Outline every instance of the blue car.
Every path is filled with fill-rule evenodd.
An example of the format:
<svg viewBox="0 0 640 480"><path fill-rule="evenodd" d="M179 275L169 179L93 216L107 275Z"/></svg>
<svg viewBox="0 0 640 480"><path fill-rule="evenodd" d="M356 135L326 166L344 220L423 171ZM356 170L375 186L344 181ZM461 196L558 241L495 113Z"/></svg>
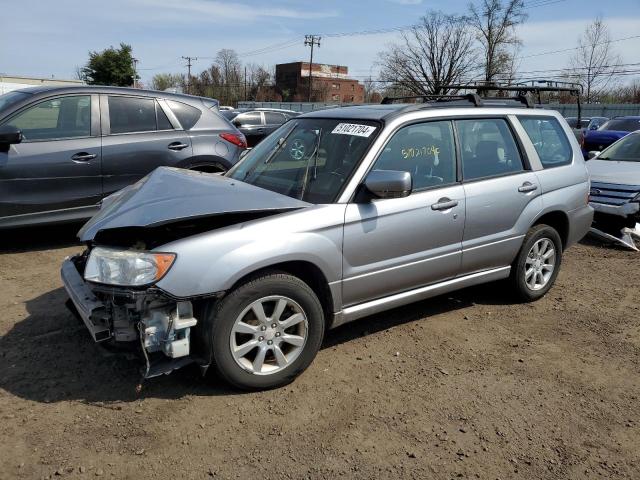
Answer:
<svg viewBox="0 0 640 480"><path fill-rule="evenodd" d="M616 117L608 121L596 130L587 130L584 134L581 144L583 154L585 159L587 159L590 151L601 151L618 140L625 136L630 132L640 130L640 116L626 116L624 117Z"/></svg>

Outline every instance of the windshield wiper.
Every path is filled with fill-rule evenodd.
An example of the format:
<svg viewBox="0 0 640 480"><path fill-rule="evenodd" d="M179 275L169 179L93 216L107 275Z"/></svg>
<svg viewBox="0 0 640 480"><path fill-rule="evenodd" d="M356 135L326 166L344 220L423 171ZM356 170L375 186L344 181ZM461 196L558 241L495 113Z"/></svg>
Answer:
<svg viewBox="0 0 640 480"><path fill-rule="evenodd" d="M317 161L322 134L322 128L320 128L317 135L314 150L307 163L300 198L302 200L306 191L309 181L309 168L313 158L314 171L313 169L313 179L315 180L317 177Z"/></svg>
<svg viewBox="0 0 640 480"><path fill-rule="evenodd" d="M286 141L292 133L298 126L294 126L285 136L280 138L277 143L276 147L270 152L266 159L261 163L266 164L270 163L275 156L282 148L286 143ZM250 174L252 174L260 164L260 162L256 162L244 175L243 180L248 178Z"/></svg>

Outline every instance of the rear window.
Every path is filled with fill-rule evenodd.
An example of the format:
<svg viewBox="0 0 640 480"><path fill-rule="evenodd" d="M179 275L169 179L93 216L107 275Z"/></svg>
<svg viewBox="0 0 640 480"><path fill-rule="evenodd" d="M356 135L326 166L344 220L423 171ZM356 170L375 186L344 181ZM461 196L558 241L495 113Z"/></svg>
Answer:
<svg viewBox="0 0 640 480"><path fill-rule="evenodd" d="M629 132L633 131L640 130L640 118L623 118L619 119L614 119L610 120L600 127L600 130L627 131Z"/></svg>
<svg viewBox="0 0 640 480"><path fill-rule="evenodd" d="M171 100L167 100L167 103L170 107L184 130L189 130L195 125L201 116L201 112L199 109L181 102Z"/></svg>
<svg viewBox="0 0 640 480"><path fill-rule="evenodd" d="M116 96L109 96L108 98L110 129L111 134L129 133L155 131L157 129L155 101L153 98L147 98Z"/></svg>
<svg viewBox="0 0 640 480"><path fill-rule="evenodd" d="M550 168L570 164L572 160L572 148L559 122L554 117L539 117L523 116L518 117L535 148L537 153L544 168Z"/></svg>

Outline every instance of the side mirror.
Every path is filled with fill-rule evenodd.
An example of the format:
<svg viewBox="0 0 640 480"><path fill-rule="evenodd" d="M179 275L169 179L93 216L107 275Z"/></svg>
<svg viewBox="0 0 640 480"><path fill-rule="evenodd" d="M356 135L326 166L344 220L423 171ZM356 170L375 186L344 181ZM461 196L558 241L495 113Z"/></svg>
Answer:
<svg viewBox="0 0 640 480"><path fill-rule="evenodd" d="M598 124L594 124L589 127L589 130L596 130L600 127L599 126Z"/></svg>
<svg viewBox="0 0 640 480"><path fill-rule="evenodd" d="M242 126L241 122L237 120L233 120L232 123L233 125L237 127L241 127Z"/></svg>
<svg viewBox="0 0 640 480"><path fill-rule="evenodd" d="M23 137L21 130L15 127L11 126L0 127L0 151L8 152L10 145L22 143Z"/></svg>
<svg viewBox="0 0 640 480"><path fill-rule="evenodd" d="M412 178L410 172L389 170L373 170L367 176L364 182L365 189L374 196L381 199L392 198L402 198L410 195L412 188Z"/></svg>
<svg viewBox="0 0 640 480"><path fill-rule="evenodd" d="M602 152L598 151L589 151L588 154L588 159L592 159L599 155Z"/></svg>

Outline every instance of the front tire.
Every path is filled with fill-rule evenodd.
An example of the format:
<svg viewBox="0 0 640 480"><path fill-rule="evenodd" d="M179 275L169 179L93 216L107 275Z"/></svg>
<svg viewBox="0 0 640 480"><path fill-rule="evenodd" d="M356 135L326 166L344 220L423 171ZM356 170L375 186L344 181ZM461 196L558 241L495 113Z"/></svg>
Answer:
<svg viewBox="0 0 640 480"><path fill-rule="evenodd" d="M534 301L543 297L553 285L559 272L562 258L562 241L557 231L548 225L540 224L531 228L525 237L520 251L512 267L510 280L516 295L520 300L528 302Z"/></svg>
<svg viewBox="0 0 640 480"><path fill-rule="evenodd" d="M275 388L290 383L310 365L319 350L324 334L324 315L320 301L308 285L296 277L283 273L271 272L260 276L238 287L219 302L208 320L213 322L212 343L214 365L220 376L236 387L246 390L255 390Z"/></svg>

